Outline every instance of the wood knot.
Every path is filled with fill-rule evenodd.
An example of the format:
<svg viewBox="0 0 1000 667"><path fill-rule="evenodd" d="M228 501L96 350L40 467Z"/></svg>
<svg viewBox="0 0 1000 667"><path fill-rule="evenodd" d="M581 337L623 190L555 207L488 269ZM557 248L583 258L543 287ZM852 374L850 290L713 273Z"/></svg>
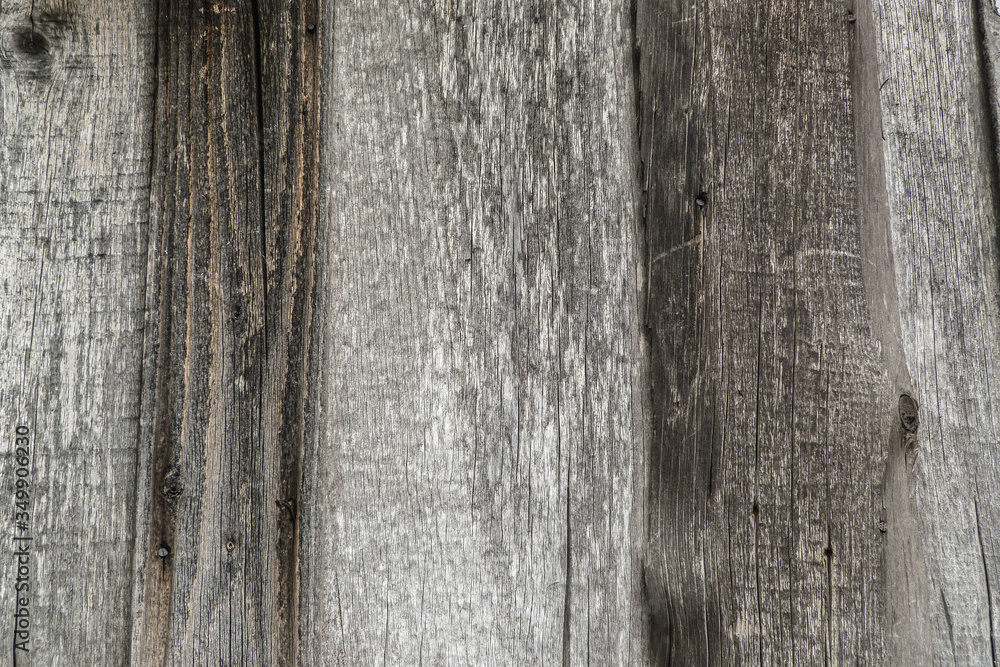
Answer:
<svg viewBox="0 0 1000 667"><path fill-rule="evenodd" d="M49 53L49 41L43 34L31 28L24 28L15 33L15 45L18 51L32 57L40 57Z"/></svg>
<svg viewBox="0 0 1000 667"><path fill-rule="evenodd" d="M172 505L177 498L183 493L183 486L180 480L180 472L176 467L172 467L168 472L164 479L163 489L162 491L168 502Z"/></svg>
<svg viewBox="0 0 1000 667"><path fill-rule="evenodd" d="M916 402L912 397L907 394L903 394L899 397L898 406L898 410L900 421L904 430L908 433L915 433L919 427L918 407Z"/></svg>

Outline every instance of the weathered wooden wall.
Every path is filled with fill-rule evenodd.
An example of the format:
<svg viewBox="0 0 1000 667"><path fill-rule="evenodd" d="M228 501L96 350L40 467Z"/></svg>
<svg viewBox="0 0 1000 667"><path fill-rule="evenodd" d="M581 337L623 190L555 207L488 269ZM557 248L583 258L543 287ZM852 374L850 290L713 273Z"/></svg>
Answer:
<svg viewBox="0 0 1000 667"><path fill-rule="evenodd" d="M990 1L874 0L598 0L563 4L538 0L228 0L163 0L125 5L38 0L0 6L0 487L9 499L0 532L0 638L15 646L19 596L30 609L30 650L2 654L15 664L506 665L997 664L997 414L1000 354L1000 250L997 235L1000 16ZM28 567L18 591L18 553L28 543Z"/></svg>

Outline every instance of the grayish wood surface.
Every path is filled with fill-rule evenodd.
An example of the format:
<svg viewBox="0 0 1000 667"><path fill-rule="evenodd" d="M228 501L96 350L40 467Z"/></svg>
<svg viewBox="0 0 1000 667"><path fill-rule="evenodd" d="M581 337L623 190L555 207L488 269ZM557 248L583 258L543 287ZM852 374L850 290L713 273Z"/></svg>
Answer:
<svg viewBox="0 0 1000 667"><path fill-rule="evenodd" d="M7 496L0 536L0 639L13 646L18 537L31 533L31 651L16 664L620 665L998 665L1000 532L997 412L1000 353L1000 250L997 243L1000 16L992 2L590 0L589 4L523 0L166 1L125 5L39 1L3 3L0 21L0 489ZM29 429L30 529L18 529L16 429Z"/></svg>
<svg viewBox="0 0 1000 667"><path fill-rule="evenodd" d="M644 664L645 654L639 561L643 543L644 369L639 317L642 249L637 242L636 150L629 5L616 3L472 2L330 3L323 17L324 205L321 213L317 435L304 456L302 571L302 662L313 665L431 664L436 665Z"/></svg>
<svg viewBox="0 0 1000 667"><path fill-rule="evenodd" d="M917 438L901 428L898 400L905 387L888 249L879 155L858 157L873 135L870 99L878 88L872 69L873 48L859 43L859 31L873 37L868 11L860 17L841 3L821 0L789 4L640 2L637 27L641 58L641 140L650 264L649 303L653 428L650 464L650 542L645 571L651 614L651 644L654 664L798 665L921 664L929 655L921 640L921 604L920 569L889 553L913 553L914 508L908 446ZM896 611L906 614L895 626L888 622Z"/></svg>
<svg viewBox="0 0 1000 667"><path fill-rule="evenodd" d="M888 193L904 346L917 400L921 407L921 455L917 490L929 576L934 665L997 665L997 584L1000 529L997 411L1000 400L1000 325L997 242L996 153L987 87L997 89L986 76L980 20L986 19L990 37L986 42L995 63L997 15L986 3L876 2L881 56L881 86Z"/></svg>
<svg viewBox="0 0 1000 667"><path fill-rule="evenodd" d="M886 532L883 559L884 569L880 599L886 633L886 665L926 665L931 663L933 647L928 595L929 590L923 530L915 495L922 441L927 430L920 431L920 407L913 399L914 389L907 365L901 326L895 262L896 258L886 185L884 144L880 92L878 28L871 1L859 0L852 14L858 30L851 54L852 111L854 115L860 236L863 249L862 279L865 286L872 332L881 347L882 360L892 394L899 396L886 450L880 529Z"/></svg>
<svg viewBox="0 0 1000 667"><path fill-rule="evenodd" d="M0 367L0 474L3 510L0 531L0 641L0 662L38 665L125 664L130 620L131 559L146 229L149 199L150 133L151 13L144 4L36 2L4 2L0 14ZM32 535L26 596L31 619L29 653L13 651L17 562L12 536ZM30 430L30 530L15 529L15 429L21 424Z"/></svg>

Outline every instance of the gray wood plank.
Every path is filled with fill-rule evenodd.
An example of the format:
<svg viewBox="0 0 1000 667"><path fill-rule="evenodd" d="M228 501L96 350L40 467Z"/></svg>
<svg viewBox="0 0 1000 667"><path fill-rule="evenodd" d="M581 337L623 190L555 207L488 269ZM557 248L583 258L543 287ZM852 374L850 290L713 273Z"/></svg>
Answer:
<svg viewBox="0 0 1000 667"><path fill-rule="evenodd" d="M1000 540L1000 510L995 499L1000 488L998 414L1000 402L1000 349L995 136L987 88L997 90L987 75L984 45L995 64L998 18L991 3L877 2L886 170L904 349L921 413L922 450L917 489L927 559L934 665L997 665L996 638L1000 611L996 597Z"/></svg>
<svg viewBox="0 0 1000 667"><path fill-rule="evenodd" d="M0 473L4 525L0 529L0 635L4 664L35 665L126 664L131 613L131 567L146 235L148 222L151 137L152 14L144 3L9 1L0 6L0 372ZM13 647L26 638L14 634L18 600L23 600L31 618L26 653ZM27 571L19 574L16 550L30 544ZM23 458L15 448L19 428L27 432ZM16 497L18 479L27 480L27 499Z"/></svg>
<svg viewBox="0 0 1000 667"><path fill-rule="evenodd" d="M157 20L156 158L153 164L153 208L151 218L138 504L133 659L143 664L293 665L297 636L297 513L311 311L317 161L316 30L315 4L253 1L211 5L194 1L160 4Z"/></svg>
<svg viewBox="0 0 1000 667"><path fill-rule="evenodd" d="M917 633L927 626L923 569L905 558L920 553L912 534L915 518L911 406L904 398L905 423L900 416L900 398L908 389L898 323L879 151L871 151L877 113L870 11L826 0L791 3L690 3L639 1L641 137L648 241L653 433L650 463L650 544L644 572L651 615L651 649L654 664L921 664L929 656ZM904 617L890 628L888 610Z"/></svg>
<svg viewBox="0 0 1000 667"><path fill-rule="evenodd" d="M470 2L340 2L324 7L322 202L318 257L316 434L303 457L301 661L310 665L428 664L461 665L644 664L647 652L640 592L647 420L640 286L644 283L641 232L637 226L636 155L630 3Z"/></svg>
<svg viewBox="0 0 1000 667"><path fill-rule="evenodd" d="M886 536L884 557L883 596L870 598L870 604L878 605L886 633L886 663L892 665L930 665L933 659L933 652L924 530L916 499L922 440L926 440L926 427L920 431L921 408L913 399L915 393L908 367L902 332L892 227L886 183L885 158L880 92L878 27L870 0L860 0L852 12L859 36L853 42L851 61L851 106L854 114L859 218L862 246L867 249L862 269L873 333L881 345L883 361L890 385L899 398L885 458L885 473L882 508Z"/></svg>

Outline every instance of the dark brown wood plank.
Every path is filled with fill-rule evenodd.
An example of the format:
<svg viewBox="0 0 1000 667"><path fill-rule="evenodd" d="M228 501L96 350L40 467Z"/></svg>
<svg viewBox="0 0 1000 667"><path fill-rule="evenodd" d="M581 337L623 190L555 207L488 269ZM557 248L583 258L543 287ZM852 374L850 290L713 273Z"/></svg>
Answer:
<svg viewBox="0 0 1000 667"><path fill-rule="evenodd" d="M138 528L136 613L132 652L146 664L292 664L297 646L297 501L306 386L304 373L311 317L312 263L316 182L315 6L262 1L219 4L196 2L162 3L158 14L156 138L146 346Z"/></svg>
<svg viewBox="0 0 1000 667"><path fill-rule="evenodd" d="M637 221L635 118L630 5L619 0L581 3L462 1L338 2L324 6L322 207L319 252L317 437L309 444L303 466L302 663L314 665L524 665L645 664L646 649L638 567L643 543L645 452L644 358L640 318L643 251Z"/></svg>
<svg viewBox="0 0 1000 667"><path fill-rule="evenodd" d="M878 143L874 144L874 43L869 10L826 0L793 3L640 2L637 23L640 50L641 137L650 267L648 323L650 327L653 429L650 487L650 547L644 572L651 615L651 651L654 664L920 664L928 657L925 644L902 649L888 637L896 631L905 641L926 624L925 590L904 578L921 576L920 562L909 567L891 554L914 554L913 457L899 417L899 397L910 389L902 356L887 228ZM901 626L888 627L886 609L907 610Z"/></svg>
<svg viewBox="0 0 1000 667"><path fill-rule="evenodd" d="M278 517L276 551L277 622L279 664L297 664L300 608L299 591L299 526L301 469L311 377L309 372L314 312L316 225L318 211L320 135L318 1L308 0L290 4L278 1L258 2L263 134L262 163L264 190L262 203L265 211L267 292L266 296L267 366L262 395L268 447L275 451Z"/></svg>
<svg viewBox="0 0 1000 667"><path fill-rule="evenodd" d="M0 403L0 474L3 510L0 531L0 662L9 665L124 664L128 661L134 490L138 421L145 259L151 150L152 14L144 3L36 1L4 2L0 8ZM14 634L18 610L29 613L28 636ZM23 444L14 440L19 432L27 432ZM20 563L16 551L31 551Z"/></svg>

